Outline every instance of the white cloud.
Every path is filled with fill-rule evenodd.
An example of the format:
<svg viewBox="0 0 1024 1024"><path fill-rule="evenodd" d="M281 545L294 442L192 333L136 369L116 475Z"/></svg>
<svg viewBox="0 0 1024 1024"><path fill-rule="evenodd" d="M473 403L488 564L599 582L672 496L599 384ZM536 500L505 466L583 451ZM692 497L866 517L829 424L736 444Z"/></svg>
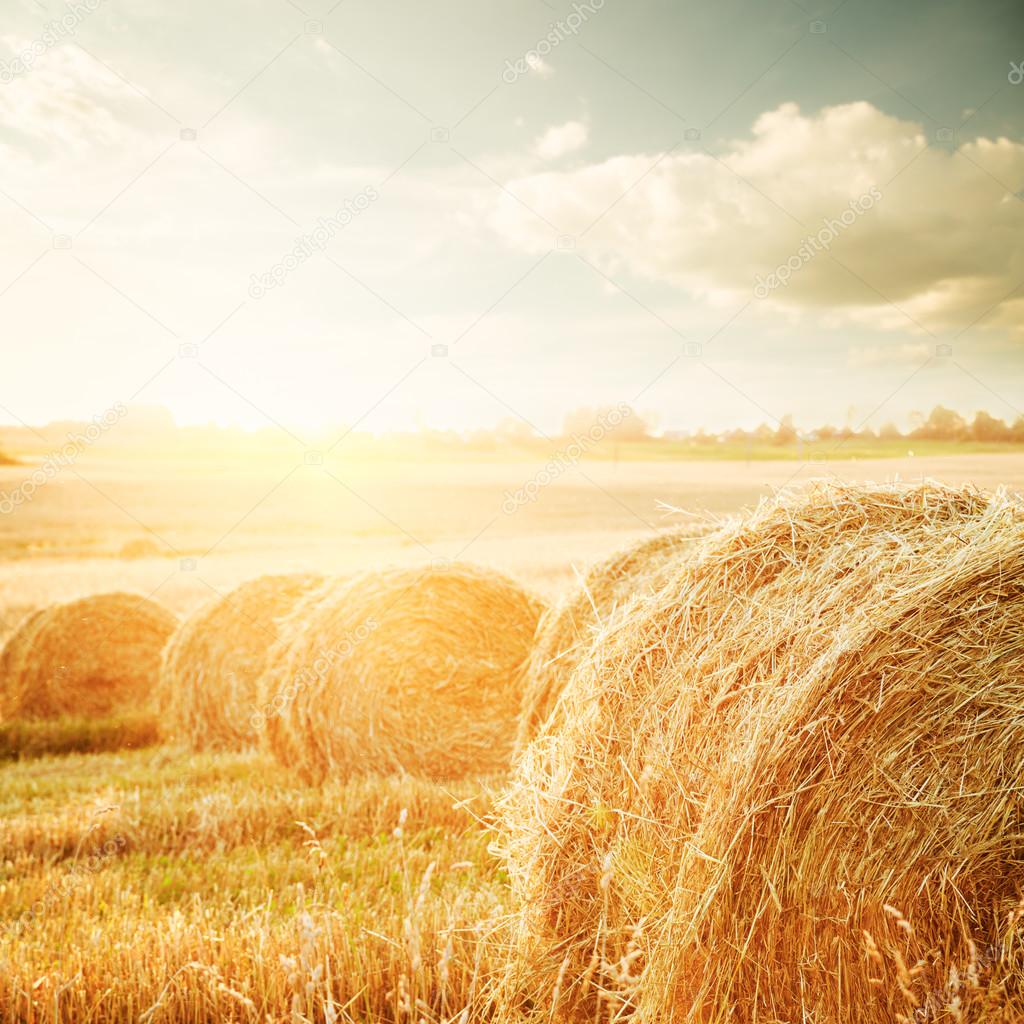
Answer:
<svg viewBox="0 0 1024 1024"><path fill-rule="evenodd" d="M551 78L554 74L554 68L549 64L539 55L532 53L526 56L526 62L529 66L531 71L543 79Z"/></svg>
<svg viewBox="0 0 1024 1024"><path fill-rule="evenodd" d="M78 48L65 44L48 50L28 69L0 87L0 123L9 131L16 132L38 144L60 148L71 147L77 151L99 147L123 145L128 132L119 119L117 108L135 97L121 81ZM16 55L31 49L31 41L5 35L0 40L4 47Z"/></svg>
<svg viewBox="0 0 1024 1024"><path fill-rule="evenodd" d="M851 201L877 186L883 197L837 236L828 253L818 252L763 301L790 311L842 311L843 317L879 327L904 329L964 327L982 315L986 324L1014 325L1009 295L1024 279L1024 203L1010 191L1024 179L1024 143L980 138L953 151L930 146L921 125L889 116L865 101L805 114L792 102L759 116L749 138L734 141L720 154L622 155L574 170L533 173L508 183L509 190L567 234L577 234L605 213L586 236L583 254L611 272L624 271L671 282L714 301L753 297L756 280L796 255L804 239L847 210ZM489 222L512 246L536 253L551 247L550 230L522 205L502 196L490 213Z"/></svg>
<svg viewBox="0 0 1024 1024"><path fill-rule="evenodd" d="M548 128L536 141L534 145L534 153L543 160L554 160L580 149L586 144L588 137L588 130L586 125L579 121L568 121L566 123Z"/></svg>

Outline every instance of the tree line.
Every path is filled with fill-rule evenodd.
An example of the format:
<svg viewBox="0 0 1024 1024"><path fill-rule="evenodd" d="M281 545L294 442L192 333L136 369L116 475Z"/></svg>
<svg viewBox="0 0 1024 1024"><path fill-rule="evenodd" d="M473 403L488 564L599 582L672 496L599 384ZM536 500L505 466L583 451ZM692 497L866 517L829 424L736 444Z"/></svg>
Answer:
<svg viewBox="0 0 1024 1024"><path fill-rule="evenodd" d="M938 404L926 417L919 413L910 417L917 424L902 432L892 421L875 430L869 427L838 427L827 424L811 430L800 430L794 424L792 416L786 416L775 425L763 424L752 430L736 429L716 433L699 430L684 439L697 444L742 443L785 445L803 442L902 440L927 440L953 442L1024 443L1024 413L1009 423L985 411L978 411L971 420L952 410ZM616 441L658 440L642 416L632 411L612 433ZM567 415L563 428L565 436L582 431L597 418L600 409L578 409Z"/></svg>

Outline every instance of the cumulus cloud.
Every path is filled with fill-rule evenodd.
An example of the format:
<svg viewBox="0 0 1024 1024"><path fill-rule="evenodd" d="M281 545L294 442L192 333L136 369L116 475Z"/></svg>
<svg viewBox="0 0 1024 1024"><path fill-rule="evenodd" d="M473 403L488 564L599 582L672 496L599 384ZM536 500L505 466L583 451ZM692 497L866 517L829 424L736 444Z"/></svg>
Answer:
<svg viewBox="0 0 1024 1024"><path fill-rule="evenodd" d="M534 153L543 160L554 160L580 149L586 144L588 137L588 128L583 122L573 120L560 125L550 127L537 139L534 145Z"/></svg>
<svg viewBox="0 0 1024 1024"><path fill-rule="evenodd" d="M80 151L90 148L124 145L128 131L120 116L137 98L125 84L78 48L64 44L47 51L25 72L15 75L0 88L0 120L7 132L16 133L32 145ZM17 55L32 49L32 41L5 35L0 38L4 48Z"/></svg>
<svg viewBox="0 0 1024 1024"><path fill-rule="evenodd" d="M790 102L757 118L749 138L732 141L723 152L624 155L572 170L534 173L509 183L509 190L567 234L579 234L578 250L610 272L621 270L674 283L713 301L753 297L756 284L783 264L800 267L762 301L792 311L842 311L843 317L877 327L907 329L964 327L981 316L987 324L1019 325L1024 297L1011 294L1024 279L1024 202L1011 190L1024 180L1024 143L980 138L954 149L931 146L920 124L889 116L865 101L825 108L810 116ZM537 253L551 247L550 231L523 206L503 196L489 214L490 224L510 245ZM807 244L875 188L881 197L836 230L827 249Z"/></svg>

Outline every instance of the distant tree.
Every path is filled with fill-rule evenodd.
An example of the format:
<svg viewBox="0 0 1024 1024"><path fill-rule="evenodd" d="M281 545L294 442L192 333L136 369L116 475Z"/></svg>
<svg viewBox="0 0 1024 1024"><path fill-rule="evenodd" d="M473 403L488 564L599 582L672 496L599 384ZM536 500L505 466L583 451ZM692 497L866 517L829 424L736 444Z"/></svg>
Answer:
<svg viewBox="0 0 1024 1024"><path fill-rule="evenodd" d="M879 430L878 435L879 439L884 440L895 440L899 439L903 436L897 426L890 421L884 424Z"/></svg>
<svg viewBox="0 0 1024 1024"><path fill-rule="evenodd" d="M827 424L817 429L816 433L819 440L828 441L835 439L838 433L837 429L833 425Z"/></svg>
<svg viewBox="0 0 1024 1024"><path fill-rule="evenodd" d="M500 421L494 431L495 436L503 442L525 444L538 440L538 435L532 427L517 417L507 417Z"/></svg>
<svg viewBox="0 0 1024 1024"><path fill-rule="evenodd" d="M934 408L923 425L917 428L911 436L922 439L939 440L959 440L967 435L967 425L963 417L954 411L939 405Z"/></svg>
<svg viewBox="0 0 1024 1024"><path fill-rule="evenodd" d="M1008 429L1008 439L1015 442L1024 442L1024 415L1018 417Z"/></svg>
<svg viewBox="0 0 1024 1024"><path fill-rule="evenodd" d="M498 447L499 438L496 432L492 430L477 430L470 433L468 437L465 441L466 446L474 450L481 451L495 451ZM443 438L432 439L436 444L439 440L443 441Z"/></svg>
<svg viewBox="0 0 1024 1024"><path fill-rule="evenodd" d="M996 441L1000 442L1010 440L1011 429L1001 420L984 411L978 411L975 416L974 420L969 429L969 435L974 441L989 442Z"/></svg>
<svg viewBox="0 0 1024 1024"><path fill-rule="evenodd" d="M595 428L604 424L608 436L618 441L637 440L646 439L649 435L647 423L635 410L627 406L624 413L616 406L603 406L601 407L583 407L572 410L565 418L563 429L564 436L585 435Z"/></svg>
<svg viewBox="0 0 1024 1024"><path fill-rule="evenodd" d="M773 442L777 445L784 445L794 443L798 438L798 434L793 424L792 415L786 415L780 422L778 427L774 433Z"/></svg>
<svg viewBox="0 0 1024 1024"><path fill-rule="evenodd" d="M644 440L650 436L649 424L646 418L632 408L628 408L628 411L620 424L610 431L617 440ZM611 411L610 407L606 410L601 411L606 413Z"/></svg>

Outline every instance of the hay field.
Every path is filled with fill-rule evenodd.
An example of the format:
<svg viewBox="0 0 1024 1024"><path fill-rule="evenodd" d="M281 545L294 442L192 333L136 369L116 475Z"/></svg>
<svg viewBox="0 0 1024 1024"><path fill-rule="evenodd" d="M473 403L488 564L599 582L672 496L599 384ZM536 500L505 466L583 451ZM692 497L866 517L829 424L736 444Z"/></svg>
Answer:
<svg viewBox="0 0 1024 1024"><path fill-rule="evenodd" d="M307 466L284 462L258 466L216 462L168 468L110 460L89 453L77 463L85 481L68 473L52 481L15 515L0 517L0 633L10 630L26 608L119 588L147 592L158 587L161 601L181 616L244 580L267 573L298 572L342 573L458 556L514 573L550 596L573 577L570 566L605 556L660 524L659 500L719 516L730 514L774 488L820 476L865 480L937 478L951 484L970 482L989 488L1001 485L1024 490L1024 454L975 454L826 462L759 461L671 462L583 460L578 468L567 471L511 515L503 513L504 493L520 488L544 467L536 461L372 465L360 462ZM143 557L120 557L125 545L143 539L160 553ZM24 477L23 467L0 467L0 489L9 489ZM180 559L194 559L194 570L181 571Z"/></svg>
<svg viewBox="0 0 1024 1024"><path fill-rule="evenodd" d="M544 1021L560 1019L548 1005L495 1009L503 987L529 987L516 945L514 886L493 848L502 775L443 782L381 774L309 785L264 749L197 752L155 742L156 736L127 716L101 735L86 721L67 720L60 735L4 733L0 766L0 1021L49 1022L400 1022ZM346 477L359 498L312 475L275 491L273 473L227 484L213 476L173 481L99 466L93 478L124 512L76 481L65 481L28 507L17 523L0 521L0 633L7 634L29 608L119 588L151 594L181 617L246 579L269 573L337 573L465 558L507 572L550 601L565 593L581 568L669 524L657 507L661 500L711 517L731 514L794 477L790 463L598 464L558 480L513 515L502 513L502 496L536 471L529 465L403 468ZM1024 456L952 456L947 458L806 466L795 481L834 472L848 480L937 477L947 483L1024 489ZM882 971L887 1003L900 1007L907 1021L957 1019L902 995L919 984L912 963ZM137 520L149 522L176 550L126 559L119 552L142 533ZM979 947L972 970L984 979L993 951ZM628 944L614 968L628 984L633 962ZM32 746L70 752L8 759Z"/></svg>

